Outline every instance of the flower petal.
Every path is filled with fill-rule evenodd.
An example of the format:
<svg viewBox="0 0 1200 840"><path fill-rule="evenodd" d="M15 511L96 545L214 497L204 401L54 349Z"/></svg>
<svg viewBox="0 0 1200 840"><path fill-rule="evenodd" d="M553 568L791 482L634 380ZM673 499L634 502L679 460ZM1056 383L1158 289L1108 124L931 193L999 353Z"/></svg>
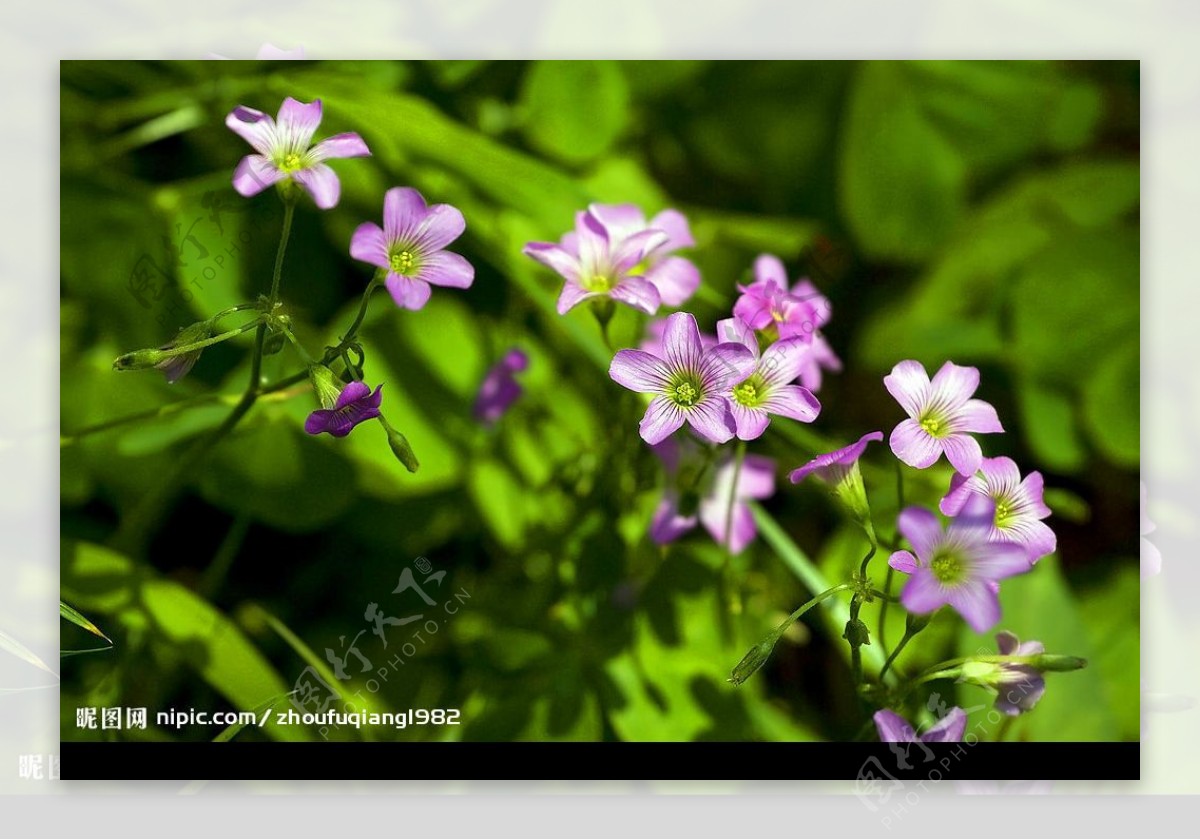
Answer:
<svg viewBox="0 0 1200 840"><path fill-rule="evenodd" d="M277 132L278 142L288 149L295 151L307 150L311 144L312 138L322 119L322 104L320 98L311 103L302 103L291 97L287 97L281 106L277 120Z"/></svg>
<svg viewBox="0 0 1200 840"><path fill-rule="evenodd" d="M239 105L226 118L226 126L247 142L261 155L270 156L275 144L275 122L270 116L258 110Z"/></svg>
<svg viewBox="0 0 1200 840"><path fill-rule="evenodd" d="M701 502L699 514L702 523L718 545L726 548L733 554L739 554L753 541L757 534L757 527L750 509L744 502L734 502L731 518L727 495L723 500L707 499Z"/></svg>
<svg viewBox="0 0 1200 840"><path fill-rule="evenodd" d="M745 457L735 490L737 497L743 499L765 499L774 495L776 462L768 457L750 454Z"/></svg>
<svg viewBox="0 0 1200 840"><path fill-rule="evenodd" d="M724 397L709 395L684 412L685 419L697 434L703 438L716 443L723 443L731 439L736 432L736 426L727 401Z"/></svg>
<svg viewBox="0 0 1200 840"><path fill-rule="evenodd" d="M676 312L667 317L662 339L663 357L671 370L678 372L686 371L699 372L700 362L704 354L696 319L692 314L685 312Z"/></svg>
<svg viewBox="0 0 1200 840"><path fill-rule="evenodd" d="M889 375L885 376L883 380L885 387L911 418L919 416L927 401L931 384L924 367L918 361L906 360L896 364Z"/></svg>
<svg viewBox="0 0 1200 840"><path fill-rule="evenodd" d="M751 376L755 371L758 361L755 356L745 345L734 343L722 343L711 348L706 352L698 365L691 369L697 371L701 377L705 389L724 393Z"/></svg>
<svg viewBox="0 0 1200 840"><path fill-rule="evenodd" d="M669 384L670 372L662 360L644 351L633 349L623 349L616 353L610 365L609 376L619 384L633 391L641 393L662 393Z"/></svg>
<svg viewBox="0 0 1200 840"><path fill-rule="evenodd" d="M393 243L399 241L411 242L415 237L415 232L425 219L428 209L425 201L419 191L410 187L397 187L388 190L385 194L383 213L383 228L389 242Z"/></svg>
<svg viewBox="0 0 1200 840"><path fill-rule="evenodd" d="M680 515L677 502L673 497L665 496L660 502L655 512L650 529L650 537L656 544L663 545L674 541L694 528L698 522L695 515L688 517Z"/></svg>
<svg viewBox="0 0 1200 840"><path fill-rule="evenodd" d="M974 367L957 365L947 360L939 370L931 382L930 399L948 407L964 406L978 387L980 378L979 370Z"/></svg>
<svg viewBox="0 0 1200 840"><path fill-rule="evenodd" d="M956 412L955 421L955 428L963 432L985 433L999 433L1004 431L995 408L990 404L982 400L970 399Z"/></svg>
<svg viewBox="0 0 1200 840"><path fill-rule="evenodd" d="M610 239L603 224L587 211L577 214L575 231L582 274L597 274L607 276L610 271Z"/></svg>
<svg viewBox="0 0 1200 840"><path fill-rule="evenodd" d="M890 437L889 443L894 454L902 461L912 467L923 469L933 465L942 453L942 443L928 434L915 420L910 418L903 421L896 426Z"/></svg>
<svg viewBox="0 0 1200 840"><path fill-rule="evenodd" d="M381 268L389 268L388 250L385 236L383 230L377 225L371 222L364 222L358 226L352 236L349 252L353 258L363 261Z"/></svg>
<svg viewBox="0 0 1200 840"><path fill-rule="evenodd" d="M341 409L353 402L367 396L371 393L371 389L364 383L360 381L352 381L344 386L338 397L334 409Z"/></svg>
<svg viewBox="0 0 1200 840"><path fill-rule="evenodd" d="M910 552L905 550L901 550L892 553L888 561L888 565L897 571L907 574L913 574L919 567L916 557Z"/></svg>
<svg viewBox="0 0 1200 840"><path fill-rule="evenodd" d="M821 407L820 403L814 395L807 389L797 385L785 385L773 389L763 405L769 413L808 423L813 422L819 414Z"/></svg>
<svg viewBox="0 0 1200 840"><path fill-rule="evenodd" d="M564 284L557 301L556 307L558 314L563 315L585 300L602 296L598 293L587 291L569 278Z"/></svg>
<svg viewBox="0 0 1200 840"><path fill-rule="evenodd" d="M1008 542L989 542L979 546L971 562L972 577L992 581L996 581L1030 571L1031 566L1028 560L1026 549L1020 544Z"/></svg>
<svg viewBox="0 0 1200 840"><path fill-rule="evenodd" d="M1044 480L1042 474L1036 470L1026 476L1019 486L1017 496L1031 508L1034 515L1040 519L1050 516L1052 512L1044 502Z"/></svg>
<svg viewBox="0 0 1200 840"><path fill-rule="evenodd" d="M766 253L762 253L755 260L753 267L756 283L773 282L778 285L781 290L786 290L788 286L787 273L783 262L776 256Z"/></svg>
<svg viewBox="0 0 1200 840"><path fill-rule="evenodd" d="M639 426L640 436L648 443L653 445L662 441L681 427L685 422L684 413L680 408L664 396L658 396L652 400Z"/></svg>
<svg viewBox="0 0 1200 840"><path fill-rule="evenodd" d="M746 441L758 439L766 430L771 419L766 411L760 408L751 408L741 404L734 400L729 400L729 406L735 424L737 438Z"/></svg>
<svg viewBox="0 0 1200 840"><path fill-rule="evenodd" d="M417 278L411 278L390 271L386 279L385 284L395 303L403 309L418 310L424 307L431 295L431 288L429 284Z"/></svg>
<svg viewBox="0 0 1200 840"><path fill-rule="evenodd" d="M997 648L1001 655L1012 655L1017 649L1019 645L1019 640L1017 636L1010 631L1004 630L996 635Z"/></svg>
<svg viewBox="0 0 1200 840"><path fill-rule="evenodd" d="M413 244L423 253L427 254L442 249L458 238L464 232L466 225L464 216L457 208L447 204L436 204L428 207L425 217L413 232Z"/></svg>
<svg viewBox="0 0 1200 840"><path fill-rule="evenodd" d="M660 230L667 234L668 240L662 247L663 251L668 252L677 250L681 248L694 247L695 243L686 217L678 211L673 209L665 209L659 213L649 222L648 227Z"/></svg>
<svg viewBox="0 0 1200 840"><path fill-rule="evenodd" d="M438 251L424 257L417 276L422 280L435 286L457 288L470 288L474 279L474 269L470 262L460 255L449 251Z"/></svg>
<svg viewBox="0 0 1200 840"><path fill-rule="evenodd" d="M550 268L569 281L578 285L580 277L580 268L578 259L557 244L544 242L530 242L522 249L522 253Z"/></svg>
<svg viewBox="0 0 1200 840"><path fill-rule="evenodd" d="M968 476L974 475L979 468L983 458L981 447L977 441L969 435L964 433L955 433L940 439L941 446L948 460L960 474Z"/></svg>
<svg viewBox="0 0 1200 840"><path fill-rule="evenodd" d="M757 355L759 351L759 343L754 331L744 320L735 317L718 321L716 325L717 339L719 343L737 343L742 344Z"/></svg>
<svg viewBox="0 0 1200 840"><path fill-rule="evenodd" d="M970 627L978 633L988 632L1001 618L1001 609L996 591L983 580L969 580L947 591L948 600L950 604L964 619Z"/></svg>
<svg viewBox="0 0 1200 840"><path fill-rule="evenodd" d="M793 382L798 378L806 358L812 347L804 338L795 337L777 341L764 351L757 371L769 383L777 385Z"/></svg>
<svg viewBox="0 0 1200 840"><path fill-rule="evenodd" d="M967 715L961 707L954 707L943 717L920 736L921 740L926 743L949 742L961 742L965 733L967 722Z"/></svg>
<svg viewBox="0 0 1200 840"><path fill-rule="evenodd" d="M292 176L295 181L301 184L312 197L318 208L323 209L329 209L337 205L340 195L340 183L338 177L328 165L319 163L313 166L296 171Z"/></svg>
<svg viewBox="0 0 1200 840"><path fill-rule="evenodd" d="M592 204L588 206L588 212L603 225L612 240L621 239L642 231L647 227L644 214L640 208L635 205L628 204Z"/></svg>
<svg viewBox="0 0 1200 840"><path fill-rule="evenodd" d="M911 575L901 593L901 604L912 613L925 614L933 611L949 602L948 595L931 571L924 567L918 567Z"/></svg>
<svg viewBox="0 0 1200 840"><path fill-rule="evenodd" d="M969 497L974 494L987 494L987 488L983 478L976 476L965 476L956 472L951 479L948 492L940 501L939 508L945 516L954 516L958 514Z"/></svg>
<svg viewBox="0 0 1200 840"><path fill-rule="evenodd" d="M236 191L244 197L250 197L255 195L284 178L284 174L268 159L261 155L248 155L241 160L235 169L233 176L232 183Z"/></svg>
<svg viewBox="0 0 1200 840"><path fill-rule="evenodd" d="M614 239L610 237L609 251L607 261L618 274L626 272L644 260L656 249L666 241L666 236L662 231L644 230L620 239Z"/></svg>
<svg viewBox="0 0 1200 840"><path fill-rule="evenodd" d="M916 737L913 728L910 723L898 714L888 709L881 709L874 714L873 718L880 741L887 743L905 743L915 741Z"/></svg>
<svg viewBox="0 0 1200 840"><path fill-rule="evenodd" d="M1034 519L1021 519L1002 529L997 529L1002 540L1020 543L1025 547L1028 560L1031 564L1050 554L1054 553L1057 547L1057 540L1054 531L1044 523Z"/></svg>
<svg viewBox="0 0 1200 840"><path fill-rule="evenodd" d="M610 297L614 300L628 305L651 316L656 313L660 304L660 298L657 288L651 283L640 277L627 277L609 291Z"/></svg>
<svg viewBox="0 0 1200 840"><path fill-rule="evenodd" d="M943 539L943 530L936 515L925 507L911 506L900 512L898 519L898 528L900 532L910 544L918 557L924 562L929 562L937 546Z"/></svg>
<svg viewBox="0 0 1200 840"><path fill-rule="evenodd" d="M346 132L329 137L316 144L309 152L310 158L316 161L367 156L372 155L369 149L358 133Z"/></svg>
<svg viewBox="0 0 1200 840"><path fill-rule="evenodd" d="M771 303L769 297L754 288L754 283L749 287L741 288L742 294L735 302L732 312L735 317L739 318L755 329L762 329L772 322Z"/></svg>
<svg viewBox="0 0 1200 840"><path fill-rule="evenodd" d="M661 260L645 273L645 279L653 283L658 290L663 303L676 308L686 302L695 292L701 281L699 269L690 261L681 257L671 256Z"/></svg>

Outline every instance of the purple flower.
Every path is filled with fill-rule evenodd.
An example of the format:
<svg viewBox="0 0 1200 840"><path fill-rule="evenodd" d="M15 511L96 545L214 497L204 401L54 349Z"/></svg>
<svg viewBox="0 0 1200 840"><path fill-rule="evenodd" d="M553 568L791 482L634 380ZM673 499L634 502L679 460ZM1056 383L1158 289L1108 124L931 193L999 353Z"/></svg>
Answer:
<svg viewBox="0 0 1200 840"><path fill-rule="evenodd" d="M554 270L566 280L558 300L557 311L563 315L584 300L607 297L649 314L657 312L662 299L659 288L645 277L636 273L636 268L658 249L667 244L670 238L665 231L649 229L625 235L620 227L612 232L591 209L577 214L575 230L564 235L559 244L532 241L523 248L523 253Z"/></svg>
<svg viewBox="0 0 1200 840"><path fill-rule="evenodd" d="M651 445L659 443L687 422L699 436L716 443L726 442L736 433L736 425L726 395L733 384L744 380L754 371L756 364L753 354L743 345L730 343L717 345L707 350L703 347L695 318L690 313L680 312L669 315L663 337L662 355L656 356L641 350L627 349L616 353L610 367L610 378L632 391L655 395L640 424L641 437Z"/></svg>
<svg viewBox="0 0 1200 840"><path fill-rule="evenodd" d="M662 232L668 238L646 254L644 278L655 286L663 304L676 307L682 305L694 294L701 281L699 270L691 261L671 254L681 248L689 248L695 245L686 217L674 209L663 210L647 223L641 209L631 204L612 205L592 204L588 211L600 221L614 240L633 236L648 230Z"/></svg>
<svg viewBox="0 0 1200 840"><path fill-rule="evenodd" d="M660 546L674 541L701 523L717 543L735 554L740 553L757 536L757 529L747 499L767 499L774 494L775 462L763 456L746 455L739 472L734 458L728 455L713 465L703 459L694 441L686 439L681 443L669 439L652 448L663 462L669 478L668 486L652 520L650 536ZM732 494L733 500L732 519L729 508Z"/></svg>
<svg viewBox="0 0 1200 840"><path fill-rule="evenodd" d="M409 187L397 187L386 191L383 210L383 229L371 222L362 223L354 232L350 246L350 256L387 271L385 284L396 304L405 309L420 310L431 296L431 285L456 288L470 288L474 278L474 268L464 257L443 249L463 233L466 223L460 210L446 204L426 205L425 199L417 190Z"/></svg>
<svg viewBox="0 0 1200 840"><path fill-rule="evenodd" d="M311 146L313 136L322 119L322 105L319 99L306 105L288 96L280 107L277 121L261 111L239 105L226 117L226 125L251 145L257 153L243 158L234 171L233 186L242 196L249 197L278 182L296 181L309 193L319 208L328 209L337 205L340 194L340 183L334 171L322 161L329 159L365 156L372 154L357 133L341 133Z"/></svg>
<svg viewBox="0 0 1200 840"><path fill-rule="evenodd" d="M855 466L870 442L883 441L883 432L875 431L864 435L855 443L829 453L818 456L804 465L794 470L790 475L790 481L794 484L798 483L810 474L815 473L818 477L832 486L843 482Z"/></svg>
<svg viewBox="0 0 1200 840"><path fill-rule="evenodd" d="M1045 680L1042 672L1029 665L1005 663L1000 665L1001 675L991 683L998 694L994 707L1006 714L1014 716L1033 709L1045 692ZM1008 631L1003 631L996 636L999 653L1006 656L1034 656L1045 653L1044 645L1038 641L1020 642L1017 636Z"/></svg>
<svg viewBox="0 0 1200 840"><path fill-rule="evenodd" d="M903 550L892 553L888 563L892 568L911 575L901 594L901 603L913 614L927 614L949 603L976 632L985 632L998 622L1001 614L997 581L1031 570L1024 546L1014 543L989 541L993 517L993 503L983 496L972 496L944 532L935 513L920 507L906 507L899 516L899 529L916 553Z"/></svg>
<svg viewBox="0 0 1200 840"><path fill-rule="evenodd" d="M376 387L374 393L365 383L354 381L344 386L332 407L320 409L311 412L305 422L305 432L314 435L326 432L336 437L345 437L359 423L378 417L380 413L379 408L382 397L381 392L382 384Z"/></svg>
<svg viewBox="0 0 1200 840"><path fill-rule="evenodd" d="M527 368L528 364L528 355L518 348L512 348L488 371L479 390L474 407L474 417L488 425L494 424L507 411L509 407L522 393L522 387L516 380L514 374Z"/></svg>
<svg viewBox="0 0 1200 840"><path fill-rule="evenodd" d="M1010 542L1025 546L1031 565L1056 550L1056 536L1049 526L1040 521L1052 513L1043 500L1044 482L1040 472L1032 472L1022 481L1018 467L1012 459L1004 457L982 459L979 474L968 477L957 474L952 478L949 491L940 504L940 510L947 516L956 516L971 495L980 495L990 498L995 504L995 513L990 538L993 542Z"/></svg>
<svg viewBox="0 0 1200 840"><path fill-rule="evenodd" d="M1140 557L1141 579L1157 575L1161 572L1162 555L1157 547L1145 537L1156 529L1156 525L1148 517L1146 499L1147 491L1145 483L1140 481Z"/></svg>
<svg viewBox="0 0 1200 840"><path fill-rule="evenodd" d="M961 707L953 707L936 723L918 737L911 724L897 713L887 709L878 710L874 716L875 725L881 742L919 742L926 743L949 742L961 742L964 736L967 722L966 712Z"/></svg>
<svg viewBox="0 0 1200 840"><path fill-rule="evenodd" d="M983 456L979 444L967 433L994 433L1003 431L995 409L987 402L970 398L979 385L979 371L973 367L963 367L947 361L931 382L922 364L908 359L898 363L883 381L887 389L909 416L892 431L890 442L893 452L903 463L922 469L932 466L943 452L959 473L969 477L978 470Z"/></svg>
<svg viewBox="0 0 1200 840"><path fill-rule="evenodd" d="M800 338L783 339L772 344L760 356L758 340L754 331L743 321L737 317L717 322L718 340L744 345L755 357L758 365L750 376L733 386L729 399L739 439L752 440L761 436L769 424L771 415L778 415L804 422L812 422L820 412L820 403L808 389L793 383L811 346Z"/></svg>

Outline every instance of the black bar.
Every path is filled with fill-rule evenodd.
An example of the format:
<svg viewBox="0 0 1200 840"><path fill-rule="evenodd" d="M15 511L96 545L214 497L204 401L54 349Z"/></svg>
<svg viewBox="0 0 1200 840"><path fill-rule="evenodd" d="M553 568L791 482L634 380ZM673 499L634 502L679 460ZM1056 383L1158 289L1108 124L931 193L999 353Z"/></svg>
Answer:
<svg viewBox="0 0 1200 840"><path fill-rule="evenodd" d="M546 771L536 779L619 780L723 780L751 778L781 780L873 779L990 780L1140 780L1140 746L1138 742L988 743L942 743L924 744L704 742L666 743L620 742L61 742L61 778L100 780L402 780L407 770L421 780L523 780L529 770Z"/></svg>

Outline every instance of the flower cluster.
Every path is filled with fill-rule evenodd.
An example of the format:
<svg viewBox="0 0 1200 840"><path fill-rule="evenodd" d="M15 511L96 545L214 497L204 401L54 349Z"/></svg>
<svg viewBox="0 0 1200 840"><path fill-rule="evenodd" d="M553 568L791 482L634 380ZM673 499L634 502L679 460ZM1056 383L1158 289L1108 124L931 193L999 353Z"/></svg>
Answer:
<svg viewBox="0 0 1200 840"><path fill-rule="evenodd" d="M401 309L418 310L426 306L434 286L464 289L472 285L475 270L464 257L444 249L463 234L466 226L462 212L447 204L428 205L422 195L412 187L397 187L386 191L383 204L383 226L364 221L355 231L348 246L351 257L376 267L377 273L366 293L368 297L380 280ZM324 210L337 206L340 196L340 181L326 160L371 155L367 145L357 133L342 133L313 144L313 138L322 119L321 100L306 104L289 97L284 100L276 119L256 109L238 105L226 118L226 125L251 145L256 153L243 158L233 174L233 186L242 196L251 197L276 184L286 202L293 202L295 186L310 194L317 207ZM341 438L362 422L380 417L381 385L372 390L356 377L335 392L333 372L322 363L309 372L322 408L310 413L304 428L310 434L328 433ZM180 356L178 361L163 368L172 381L187 372L197 356ZM361 365L345 364L352 378L361 373ZM340 352L350 349L348 345L334 349ZM390 440L397 433L388 427Z"/></svg>

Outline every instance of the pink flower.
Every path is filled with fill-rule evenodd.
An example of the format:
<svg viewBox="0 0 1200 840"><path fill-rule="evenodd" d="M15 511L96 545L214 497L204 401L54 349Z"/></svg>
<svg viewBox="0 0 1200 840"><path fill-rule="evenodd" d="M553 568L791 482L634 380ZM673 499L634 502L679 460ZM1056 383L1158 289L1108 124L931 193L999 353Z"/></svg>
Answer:
<svg viewBox="0 0 1200 840"><path fill-rule="evenodd" d="M883 381L887 389L909 416L893 430L889 441L893 452L904 463L920 469L933 465L943 452L958 472L969 477L979 469L983 456L979 444L968 433L994 433L1003 431L994 406L971 397L979 385L979 371L973 367L963 367L950 362L945 363L931 382L923 366L919 362L909 360L898 363Z"/></svg>
<svg viewBox="0 0 1200 840"><path fill-rule="evenodd" d="M340 195L340 183L336 174L324 161L329 159L368 156L372 153L357 133L338 134L311 146L312 138L322 119L322 105L319 99L306 105L288 96L280 107L277 121L261 111L239 105L226 117L226 125L251 145L256 153L243 158L234 171L233 186L240 195L250 197L279 182L296 181L309 193L319 208L329 209L337 205Z"/></svg>
<svg viewBox="0 0 1200 840"><path fill-rule="evenodd" d="M949 491L940 504L940 510L947 516L957 515L972 495L980 495L991 499L995 505L994 519L989 539L995 542L1012 542L1025 546L1031 564L1056 550L1056 535L1042 520L1052 513L1043 500L1044 484L1042 475L1035 471L1022 480L1016 463L1007 457L983 458L979 473L969 478L958 473L952 478Z"/></svg>
<svg viewBox="0 0 1200 840"><path fill-rule="evenodd" d="M820 411L820 403L808 389L794 383L812 346L800 338L783 339L771 344L760 356L758 340L754 332L746 323L735 317L717 323L718 340L744 345L755 357L757 365L749 377L733 385L729 398L739 440L752 440L762 436L769 424L771 415L777 415L807 423L814 422Z"/></svg>
<svg viewBox="0 0 1200 840"><path fill-rule="evenodd" d="M448 204L427 205L421 194L413 188L399 187L386 191L383 209L383 229L371 222L362 223L353 234L350 246L351 257L387 270L385 284L395 303L403 309L420 310L431 297L431 285L456 288L470 288L474 278L474 268L464 257L443 249L460 236L465 228L465 220L459 210Z"/></svg>

